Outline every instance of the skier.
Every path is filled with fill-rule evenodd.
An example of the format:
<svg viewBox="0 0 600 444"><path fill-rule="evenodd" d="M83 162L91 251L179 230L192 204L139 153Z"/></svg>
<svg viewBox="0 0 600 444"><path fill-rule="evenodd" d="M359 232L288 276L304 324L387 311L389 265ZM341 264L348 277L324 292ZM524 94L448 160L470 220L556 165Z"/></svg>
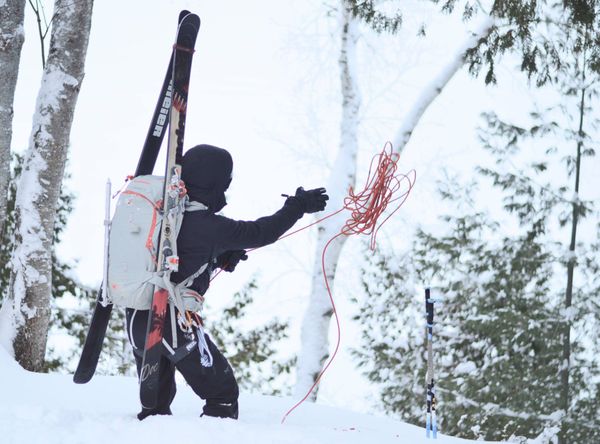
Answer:
<svg viewBox="0 0 600 444"><path fill-rule="evenodd" d="M205 401L202 415L238 419L238 386L231 366L202 328L202 321L194 312L200 308L203 296L208 289L211 273L216 267L228 272L234 271L239 261L247 259L246 249L259 247L273 243L305 214L321 211L325 208L328 197L324 188L305 190L300 186L294 195L287 198L282 208L273 214L253 221L237 221L217 214L226 204L225 192L230 185L233 165L232 157L226 150L208 145L199 145L187 151L182 159L182 178L185 184L192 211L186 211L178 237L179 271L173 274L171 280L175 283L183 282L207 264L207 268L186 287L186 314L178 314L171 303L166 317L163 336L167 348L171 347L172 351L191 343L197 343L185 357L175 363L163 356L159 364L159 389L157 406L152 409L143 408L137 418L141 420L150 415L171 415L170 406L176 393L175 368L179 371L195 393ZM141 371L143 351L147 331L148 311L126 308L127 329L133 349L139 376ZM188 328L190 320L193 327Z"/></svg>

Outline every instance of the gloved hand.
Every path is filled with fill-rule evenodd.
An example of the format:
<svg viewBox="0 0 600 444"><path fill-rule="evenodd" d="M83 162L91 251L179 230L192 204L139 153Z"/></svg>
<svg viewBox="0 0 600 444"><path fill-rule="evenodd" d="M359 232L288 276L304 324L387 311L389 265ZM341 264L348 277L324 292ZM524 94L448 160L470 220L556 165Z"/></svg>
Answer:
<svg viewBox="0 0 600 444"><path fill-rule="evenodd" d="M305 191L303 187L298 187L294 196L290 197L291 199L295 199L304 213L313 213L324 210L327 201L330 197L326 193L326 188L319 188Z"/></svg>
<svg viewBox="0 0 600 444"><path fill-rule="evenodd" d="M217 257L217 266L227 272L233 272L240 260L245 261L248 257L245 250L230 250L223 253Z"/></svg>

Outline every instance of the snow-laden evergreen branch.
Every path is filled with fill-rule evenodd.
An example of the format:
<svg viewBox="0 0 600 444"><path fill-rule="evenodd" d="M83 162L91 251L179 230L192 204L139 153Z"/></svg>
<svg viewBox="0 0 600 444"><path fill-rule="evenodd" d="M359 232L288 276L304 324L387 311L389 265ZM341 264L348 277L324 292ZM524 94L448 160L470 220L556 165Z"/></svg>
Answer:
<svg viewBox="0 0 600 444"><path fill-rule="evenodd" d="M526 412L521 412L506 408L498 404L489 402L479 402L452 391L441 388L438 385L437 391L441 393L449 395L455 398L458 402L469 406L478 408L487 414L502 416L519 419L532 420L537 420L541 422L547 422L551 424L557 424L564 422L592 430L598 429L596 424L587 424L582 421L576 421L565 418L564 411L560 410L554 412L550 414L533 414Z"/></svg>

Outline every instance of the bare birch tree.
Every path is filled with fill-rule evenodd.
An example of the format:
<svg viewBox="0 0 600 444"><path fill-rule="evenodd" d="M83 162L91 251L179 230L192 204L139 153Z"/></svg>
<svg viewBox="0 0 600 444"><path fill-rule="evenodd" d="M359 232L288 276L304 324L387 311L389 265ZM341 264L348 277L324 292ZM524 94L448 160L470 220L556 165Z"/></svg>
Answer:
<svg viewBox="0 0 600 444"><path fill-rule="evenodd" d="M357 167L356 163L358 148L357 136L359 124L358 114L360 107L355 61L356 53L356 43L358 38L356 21L347 2L342 1L342 39L339 63L341 76L342 106L341 140L339 149L328 184L328 191L331 197L330 206L335 209L341 207L346 192L355 181ZM314 262L315 266L309 300L309 305L303 320L301 336L302 348L298 357L296 395L302 395L308 391L320 373L329 355L328 330L333 313L324 280L321 263L321 254L326 243L339 232L339 220L327 219L318 225L318 239ZM423 90L411 110L400 123L393 145L396 152L402 152L424 113L458 70L464 65L467 51L477 45L480 40L489 34L494 25L494 20L489 18L458 48L454 57ZM348 236L339 236L328 246L325 270L331 288L335 287L335 272L342 249ZM311 394L310 399L316 400L318 392L316 388Z"/></svg>
<svg viewBox="0 0 600 444"><path fill-rule="evenodd" d="M51 250L57 205L63 178L69 142L69 137L76 104L84 75L84 67L90 31L93 0L55 0L50 46L36 105L29 148L25 154L24 166L18 189L15 208L16 216L15 248L11 261L11 280L8 300L4 301L0 318L4 331L13 332L12 343L15 358L25 368L32 371L43 370L50 311L52 265Z"/></svg>
<svg viewBox="0 0 600 444"><path fill-rule="evenodd" d="M339 61L342 101L342 112L340 145L327 188L330 198L329 207L338 208L342 206L346 190L355 185L356 173L356 158L358 150L358 134L360 104L361 100L356 77L356 47L359 36L356 21L347 7L343 6L341 12L341 45ZM327 242L339 232L338 222L325 222L318 224L318 235L311 289L308 308L304 316L301 335L302 339L302 347L299 354L297 372L296 395L300 396L308 391L318 376L328 355L328 333L332 310L324 280L321 262L321 254ZM328 246L325 270L330 283L334 282L335 272L341 250L346 240L346 236L339 236ZM317 398L317 388L311 394L311 401Z"/></svg>
<svg viewBox="0 0 600 444"><path fill-rule="evenodd" d="M10 157L11 149L13 108L14 96L19 68L21 50L24 40L24 30L23 26L24 16L25 0L6 0L0 2L0 127L0 234L2 233L7 216L7 205L8 185L10 177Z"/></svg>

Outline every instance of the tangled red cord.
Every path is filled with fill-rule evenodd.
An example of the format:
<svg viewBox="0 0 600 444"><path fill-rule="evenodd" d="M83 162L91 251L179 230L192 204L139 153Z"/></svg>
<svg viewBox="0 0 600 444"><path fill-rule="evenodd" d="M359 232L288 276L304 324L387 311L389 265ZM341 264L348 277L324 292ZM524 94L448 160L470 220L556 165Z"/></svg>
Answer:
<svg viewBox="0 0 600 444"><path fill-rule="evenodd" d="M393 152L392 144L387 142L382 152L372 158L365 186L362 191L355 193L351 186L348 195L344 200L344 209L351 211L351 215L341 230L341 234L347 235L358 234L366 234L371 236L370 243L371 250L375 250L377 233L381 227L404 203L413 187L416 180L416 171L412 170L406 174L398 173L398 162L401 154ZM379 219L386 210L389 204L399 201L396 207L378 224ZM393 196L403 189L403 182L408 184L400 195L396 197Z"/></svg>
<svg viewBox="0 0 600 444"><path fill-rule="evenodd" d="M355 193L353 187L349 189L348 195L344 200L344 206L340 209L307 226L287 235L291 235L335 215L344 210L350 211L351 215L340 231L325 244L321 258L322 271L325 284L332 307L332 313L336 320L337 336L335 349L325 365L304 397L285 413L281 422L283 423L289 414L305 401L316 387L336 356L341 342L341 326L325 268L325 258L328 247L334 240L343 235L364 234L370 235L370 249L374 250L376 246L376 238L379 230L404 203L408 197L416 180L416 171L412 170L405 174L398 172L398 162L401 154L393 152L392 144L388 141L381 152L372 158L366 183L362 191ZM379 220L389 205L397 201L395 208L387 214L380 223Z"/></svg>

